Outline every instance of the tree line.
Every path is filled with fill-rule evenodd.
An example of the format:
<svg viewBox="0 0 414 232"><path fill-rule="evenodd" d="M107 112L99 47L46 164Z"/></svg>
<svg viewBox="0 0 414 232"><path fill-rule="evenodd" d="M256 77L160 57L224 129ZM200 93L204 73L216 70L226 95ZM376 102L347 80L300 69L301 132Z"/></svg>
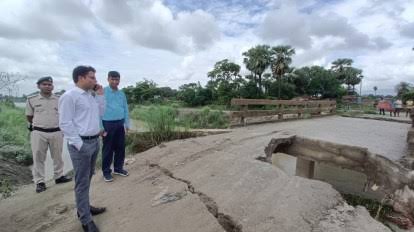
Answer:
<svg viewBox="0 0 414 232"><path fill-rule="evenodd" d="M340 98L344 95L357 95L355 88L363 79L362 70L353 67L353 60L347 58L334 60L330 68L319 66L307 66L296 68L291 65L296 52L294 48L288 45L275 46L263 45L257 45L242 53L244 66L250 73L241 76L241 65L226 59L216 62L212 70L207 73L209 80L203 87L200 83L190 83L182 85L176 90L166 87L160 88L152 81L146 80L136 83L136 86L130 86L124 89L129 101L138 103L152 99L159 99L172 98L183 101L190 106L198 106L212 104L228 105L232 98L277 99L290 99L300 96L319 99L330 98Z"/></svg>

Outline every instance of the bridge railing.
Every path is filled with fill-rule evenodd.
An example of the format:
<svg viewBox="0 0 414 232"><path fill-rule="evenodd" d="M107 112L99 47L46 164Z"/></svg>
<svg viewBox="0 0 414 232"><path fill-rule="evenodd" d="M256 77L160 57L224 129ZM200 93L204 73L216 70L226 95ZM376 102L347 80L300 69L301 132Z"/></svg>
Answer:
<svg viewBox="0 0 414 232"><path fill-rule="evenodd" d="M259 123L283 120L286 119L297 119L322 116L334 114L336 111L336 101L328 100L279 100L257 99L245 99L233 98L231 101L231 105L240 107L238 111L231 111L230 115L231 121L231 126L241 126L254 123ZM257 109L261 106L266 109Z"/></svg>

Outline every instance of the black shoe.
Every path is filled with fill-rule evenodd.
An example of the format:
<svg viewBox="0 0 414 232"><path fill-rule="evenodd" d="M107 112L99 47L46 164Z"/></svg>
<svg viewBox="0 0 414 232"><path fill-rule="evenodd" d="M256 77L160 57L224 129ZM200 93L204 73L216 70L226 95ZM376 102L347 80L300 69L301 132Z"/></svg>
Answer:
<svg viewBox="0 0 414 232"><path fill-rule="evenodd" d="M93 221L89 222L88 224L84 225L82 223L82 227L84 232L99 232L99 230Z"/></svg>
<svg viewBox="0 0 414 232"><path fill-rule="evenodd" d="M90 209L91 215L96 216L94 215L98 215L105 212L106 210L106 208L104 207L96 207L90 206Z"/></svg>
<svg viewBox="0 0 414 232"><path fill-rule="evenodd" d="M98 207L90 206L90 212L92 216L98 215L103 213L107 210L106 209L105 207ZM80 216L78 212L77 213L78 218L80 218Z"/></svg>
<svg viewBox="0 0 414 232"><path fill-rule="evenodd" d="M128 171L124 170L119 170L121 171L114 171L114 174L119 175L125 177L127 177L129 175Z"/></svg>
<svg viewBox="0 0 414 232"><path fill-rule="evenodd" d="M61 176L61 177L55 180L55 183L58 184L70 182L70 181L73 179L65 176Z"/></svg>
<svg viewBox="0 0 414 232"><path fill-rule="evenodd" d="M46 186L45 183L41 182L42 183L38 183L36 186L36 192L38 193L42 192L46 190Z"/></svg>

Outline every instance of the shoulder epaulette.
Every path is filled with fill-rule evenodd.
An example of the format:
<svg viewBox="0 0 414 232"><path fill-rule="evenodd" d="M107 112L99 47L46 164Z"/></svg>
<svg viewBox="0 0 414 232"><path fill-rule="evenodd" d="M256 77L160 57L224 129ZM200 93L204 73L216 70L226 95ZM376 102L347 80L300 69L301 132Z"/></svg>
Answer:
<svg viewBox="0 0 414 232"><path fill-rule="evenodd" d="M35 93L33 94L29 95L28 94L27 99L29 99L33 98L39 95L39 93Z"/></svg>

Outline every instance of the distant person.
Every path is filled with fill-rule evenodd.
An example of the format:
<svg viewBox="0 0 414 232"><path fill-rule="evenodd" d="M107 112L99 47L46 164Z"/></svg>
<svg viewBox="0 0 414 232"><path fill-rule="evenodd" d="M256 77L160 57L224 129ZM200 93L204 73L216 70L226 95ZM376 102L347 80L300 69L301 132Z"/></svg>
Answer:
<svg viewBox="0 0 414 232"><path fill-rule="evenodd" d="M98 208L90 205L89 194L91 179L94 173L96 161L99 150L100 122L100 118L103 114L105 105L102 86L98 85L95 75L95 68L88 66L78 66L73 71L72 77L76 86L63 94L60 98L59 103L59 115L60 120L59 124L68 142L68 149L73 164L75 175L75 193L77 213L84 231L92 232L98 232L99 230L92 219L92 215L96 215L104 212L106 208Z"/></svg>
<svg viewBox="0 0 414 232"><path fill-rule="evenodd" d="M389 108L388 110L390 114L390 117L392 117L395 110L394 101L393 99L388 99L390 100L387 100Z"/></svg>
<svg viewBox="0 0 414 232"><path fill-rule="evenodd" d="M398 100L395 100L394 105L394 117L399 117L400 113L401 109L402 111L403 106L402 101L400 99L396 99Z"/></svg>
<svg viewBox="0 0 414 232"><path fill-rule="evenodd" d="M381 115L385 115L385 111L388 107L388 102L386 101L381 97L379 102L378 103L377 107L379 110L379 114Z"/></svg>
<svg viewBox="0 0 414 232"><path fill-rule="evenodd" d="M120 73L116 71L110 71L108 74L108 80L109 86L104 88L104 93L106 105L104 114L102 118L102 123L104 131L102 157L102 167L103 177L106 182L110 182L113 181L111 166L113 161L113 168L114 166L113 174L119 175L125 177L130 174L124 169L125 153L125 135L130 128L128 108L126 97L123 91L118 89L120 81Z"/></svg>
<svg viewBox="0 0 414 232"><path fill-rule="evenodd" d="M28 97L26 104L26 111L25 113L29 124L31 148L33 157L33 180L36 185L35 191L38 193L42 192L46 190L45 177L45 164L48 148L50 151L51 157L53 161L55 183L59 184L68 182L72 180L64 175L63 172L64 163L62 157L63 135L59 128L59 124L58 105L59 97L53 94L52 92L54 88L52 77L42 77L37 82L37 87L40 91L40 93Z"/></svg>
<svg viewBox="0 0 414 232"><path fill-rule="evenodd" d="M405 105L406 111L406 117L410 117L409 116L413 108L414 102L414 101L410 99L411 100L407 100L406 103L406 107Z"/></svg>

